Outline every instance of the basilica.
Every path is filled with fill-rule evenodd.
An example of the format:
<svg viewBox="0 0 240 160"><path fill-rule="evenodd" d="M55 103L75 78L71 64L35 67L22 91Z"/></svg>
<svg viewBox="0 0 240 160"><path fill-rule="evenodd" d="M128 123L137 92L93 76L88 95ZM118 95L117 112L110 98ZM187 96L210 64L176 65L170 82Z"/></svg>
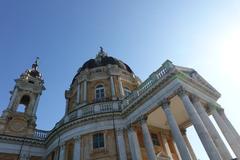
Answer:
<svg viewBox="0 0 240 160"><path fill-rule="evenodd" d="M129 66L119 59L110 56L101 48L96 57L85 62L79 69L73 79L68 89L64 92L66 101L65 114L49 131L41 130L36 128L36 116L38 104L45 89L44 85L44 81L40 72L38 60L33 63L32 67L21 74L15 81L15 85L12 90L9 104L5 108L0 118L0 160L196 160L199 158L195 154L190 142L186 134L186 129L191 126L194 127L201 142L210 160L231 160L236 158L240 158L240 136L226 116L223 107L216 102L220 97L220 93L200 75L193 69L175 65L171 61L167 60L143 82L138 77ZM230 147L227 147L212 121L208 116L212 115ZM230 149L234 154L230 154Z"/></svg>

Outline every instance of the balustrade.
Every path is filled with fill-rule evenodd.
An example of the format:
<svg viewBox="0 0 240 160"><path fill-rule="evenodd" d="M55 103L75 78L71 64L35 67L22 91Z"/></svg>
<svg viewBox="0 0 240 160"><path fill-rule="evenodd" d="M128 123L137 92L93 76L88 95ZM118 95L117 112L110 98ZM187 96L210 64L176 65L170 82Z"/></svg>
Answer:
<svg viewBox="0 0 240 160"><path fill-rule="evenodd" d="M170 70L174 68L174 66L171 62L167 60L158 70L150 75L148 79L143 82L138 88L138 89L133 92L122 101L123 108L126 108L128 105L129 104L136 100L139 96L145 93L151 87L157 83L161 82L163 78L164 77L168 74Z"/></svg>
<svg viewBox="0 0 240 160"><path fill-rule="evenodd" d="M48 135L50 131L38 130L39 129L35 130L33 137L36 139L44 140Z"/></svg>

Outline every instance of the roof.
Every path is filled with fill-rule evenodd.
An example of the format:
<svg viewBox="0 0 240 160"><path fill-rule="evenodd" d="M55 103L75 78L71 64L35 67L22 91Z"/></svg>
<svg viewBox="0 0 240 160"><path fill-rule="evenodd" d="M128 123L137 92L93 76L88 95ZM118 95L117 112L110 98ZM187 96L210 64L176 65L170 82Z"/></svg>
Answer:
<svg viewBox="0 0 240 160"><path fill-rule="evenodd" d="M106 66L110 64L111 65L116 65L120 68L127 71L128 72L133 73L132 69L125 63L120 60L118 60L118 59L107 55L107 53L103 51L102 47L100 47L101 49L98 53L95 59L90 59L83 64L82 67L79 68L76 75L75 75L73 80L72 83L74 82L75 78L79 75L81 71L83 71L87 69L91 69L99 67Z"/></svg>

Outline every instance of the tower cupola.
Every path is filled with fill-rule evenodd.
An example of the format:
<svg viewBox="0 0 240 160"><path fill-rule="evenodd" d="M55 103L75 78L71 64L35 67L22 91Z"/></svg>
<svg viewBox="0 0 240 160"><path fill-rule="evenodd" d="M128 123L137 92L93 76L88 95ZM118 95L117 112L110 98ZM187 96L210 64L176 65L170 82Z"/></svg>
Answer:
<svg viewBox="0 0 240 160"><path fill-rule="evenodd" d="M16 83L13 90L11 92L10 90L11 96L10 101L8 107L4 110L2 115L0 119L0 132L4 132L5 134L18 135L24 135L28 136L32 135L36 126L36 118L37 120L36 114L39 101L43 90L45 90L44 83L42 76L38 68L39 66L39 59L38 57L32 65L32 68L28 69L22 74L21 74L19 78L15 80Z"/></svg>

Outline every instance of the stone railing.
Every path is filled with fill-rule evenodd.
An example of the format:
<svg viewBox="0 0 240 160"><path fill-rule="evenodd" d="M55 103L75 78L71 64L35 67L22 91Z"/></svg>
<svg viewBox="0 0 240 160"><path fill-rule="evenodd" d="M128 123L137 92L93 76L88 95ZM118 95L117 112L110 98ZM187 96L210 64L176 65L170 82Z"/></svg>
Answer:
<svg viewBox="0 0 240 160"><path fill-rule="evenodd" d="M76 119L83 118L89 116L91 116L99 114L112 112L121 111L120 104L120 102L118 101L110 101L108 102L103 102L91 104L81 107L75 110L67 115L63 117L63 119L58 122L55 126L55 128L57 128L62 125L68 122L72 121Z"/></svg>
<svg viewBox="0 0 240 160"><path fill-rule="evenodd" d="M50 132L51 131L47 131L36 129L33 135L33 138L36 139L43 140L47 137Z"/></svg>
<svg viewBox="0 0 240 160"><path fill-rule="evenodd" d="M140 96L145 93L151 87L158 82L159 82L166 76L168 72L174 68L174 66L171 61L167 60L168 61L165 61L159 69L151 74L140 86L122 101L122 107L123 109L127 107L128 105L134 101Z"/></svg>

